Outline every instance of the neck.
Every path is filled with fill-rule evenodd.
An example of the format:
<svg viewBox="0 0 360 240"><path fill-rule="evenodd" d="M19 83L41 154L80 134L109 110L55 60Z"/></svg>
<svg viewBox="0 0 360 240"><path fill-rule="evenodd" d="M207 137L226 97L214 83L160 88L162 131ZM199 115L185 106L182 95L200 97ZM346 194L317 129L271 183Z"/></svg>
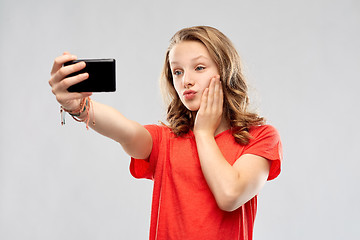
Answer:
<svg viewBox="0 0 360 240"><path fill-rule="evenodd" d="M224 116L225 115L223 115L220 123L214 134L214 136L218 135L220 133L229 129L230 129L230 125L228 121ZM197 111L194 111L192 112L192 116L195 120L196 118Z"/></svg>
<svg viewBox="0 0 360 240"><path fill-rule="evenodd" d="M226 119L223 117L225 116L223 116L219 125L215 132L215 136L222 132L227 130L230 129L230 125Z"/></svg>

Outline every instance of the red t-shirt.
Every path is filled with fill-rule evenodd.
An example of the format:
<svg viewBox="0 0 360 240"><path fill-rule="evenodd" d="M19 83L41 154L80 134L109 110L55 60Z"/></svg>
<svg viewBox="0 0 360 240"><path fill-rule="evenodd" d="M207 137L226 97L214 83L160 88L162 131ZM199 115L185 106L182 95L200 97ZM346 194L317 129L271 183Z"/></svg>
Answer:
<svg viewBox="0 0 360 240"><path fill-rule="evenodd" d="M217 205L214 197L208 186L201 169L194 135L191 131L183 137L176 137L167 126L147 125L146 129L150 132L153 142L152 151L148 159L144 160L131 158L130 173L136 178L146 178L154 180L150 230L150 240L203 240L233 240L252 240L253 229L257 206L257 195L238 209L231 212L222 211ZM242 155L247 153L261 156L271 161L271 165L268 180L276 178L280 172L282 149L279 135L275 128L269 125L251 127L249 132L253 136L248 145L244 146L235 142L230 130L224 131L215 137L216 142L227 161L232 165Z"/></svg>

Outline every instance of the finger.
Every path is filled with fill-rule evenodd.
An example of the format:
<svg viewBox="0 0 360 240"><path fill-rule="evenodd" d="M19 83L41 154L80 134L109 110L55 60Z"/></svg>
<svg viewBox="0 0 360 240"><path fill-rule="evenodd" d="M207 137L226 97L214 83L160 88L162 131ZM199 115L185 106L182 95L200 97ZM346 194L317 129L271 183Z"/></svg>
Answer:
<svg viewBox="0 0 360 240"><path fill-rule="evenodd" d="M206 111L208 104L208 98L209 88L206 88L203 93L201 100L199 111Z"/></svg>
<svg viewBox="0 0 360 240"><path fill-rule="evenodd" d="M83 81L89 78L89 74L87 73L81 73L83 74L78 74L78 75L66 78L60 82L60 83L56 85L58 91L67 91L68 88L73 85Z"/></svg>
<svg viewBox="0 0 360 240"><path fill-rule="evenodd" d="M221 81L219 79L219 94L218 107L219 111L221 111L222 113L223 107L223 97L224 99L223 94L223 90Z"/></svg>
<svg viewBox="0 0 360 240"><path fill-rule="evenodd" d="M217 108L219 107L220 95L220 80L217 78L215 78L214 95L214 107ZM217 110L216 108L215 110Z"/></svg>
<svg viewBox="0 0 360 240"><path fill-rule="evenodd" d="M92 95L92 92L80 92L82 93L76 92L72 92L74 93L69 93L68 96L69 100L81 99L82 98L88 97Z"/></svg>
<svg viewBox="0 0 360 240"><path fill-rule="evenodd" d="M64 51L63 55L59 56L60 57L55 58L51 72L51 75L55 74L62 66L65 63L72 60L76 60L78 58L74 55L69 54L71 53L65 52Z"/></svg>
<svg viewBox="0 0 360 240"><path fill-rule="evenodd" d="M223 107L224 97L223 89L221 80L220 82L220 101L221 109Z"/></svg>
<svg viewBox="0 0 360 240"><path fill-rule="evenodd" d="M75 92L73 93L64 93L56 95L56 100L62 105L67 102L74 100L76 100L91 96L92 94L91 92L87 92L79 93Z"/></svg>
<svg viewBox="0 0 360 240"><path fill-rule="evenodd" d="M62 67L57 71L53 77L52 83L56 83L61 81L69 75L71 74L79 71L86 67L86 63L84 62L79 62L77 63Z"/></svg>
<svg viewBox="0 0 360 240"><path fill-rule="evenodd" d="M215 84L214 82L215 87L213 88L215 88L214 93L214 99L215 97L217 98L216 101L216 103L219 99L220 95L220 91L221 83L220 78L221 77L217 76L215 78Z"/></svg>
<svg viewBox="0 0 360 240"><path fill-rule="evenodd" d="M212 107L214 99L215 85L215 78L212 78L209 86L208 99L207 103L209 107Z"/></svg>

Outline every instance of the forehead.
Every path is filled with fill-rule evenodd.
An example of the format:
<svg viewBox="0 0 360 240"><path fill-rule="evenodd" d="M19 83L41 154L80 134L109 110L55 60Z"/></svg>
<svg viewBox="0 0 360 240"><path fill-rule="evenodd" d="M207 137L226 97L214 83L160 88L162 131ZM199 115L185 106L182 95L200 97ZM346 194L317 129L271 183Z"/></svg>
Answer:
<svg viewBox="0 0 360 240"><path fill-rule="evenodd" d="M197 58L202 57L211 59L209 52L205 46L205 45L200 42L196 41L183 41L173 46L169 53L169 59L170 63L178 62L196 59Z"/></svg>

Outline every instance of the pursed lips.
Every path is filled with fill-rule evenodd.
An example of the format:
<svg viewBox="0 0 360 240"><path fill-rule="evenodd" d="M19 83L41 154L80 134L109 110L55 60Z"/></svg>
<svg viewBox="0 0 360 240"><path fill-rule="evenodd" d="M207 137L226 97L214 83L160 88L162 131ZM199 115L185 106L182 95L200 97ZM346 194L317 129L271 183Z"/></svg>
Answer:
<svg viewBox="0 0 360 240"><path fill-rule="evenodd" d="M193 99L195 97L196 93L196 91L190 90L186 90L183 94L184 98L187 100Z"/></svg>

